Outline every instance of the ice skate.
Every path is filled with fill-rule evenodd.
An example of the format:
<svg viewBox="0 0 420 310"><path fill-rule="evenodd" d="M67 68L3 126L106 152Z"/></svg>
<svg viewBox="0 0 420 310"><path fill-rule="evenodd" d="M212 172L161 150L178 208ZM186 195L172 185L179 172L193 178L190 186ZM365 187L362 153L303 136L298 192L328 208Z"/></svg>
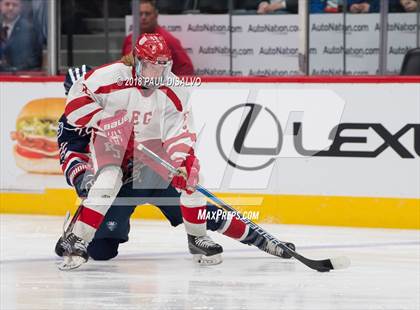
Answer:
<svg viewBox="0 0 420 310"><path fill-rule="evenodd" d="M60 244L64 249L63 258L64 256L64 260L61 264L57 265L60 270L65 271L75 269L79 267L84 263L88 262L87 244L84 240L78 237L71 232Z"/></svg>
<svg viewBox="0 0 420 310"><path fill-rule="evenodd" d="M193 254L193 259L197 264L202 265L216 265L222 263L222 258L221 254L223 251L223 247L216 243L208 236L194 236L188 234L188 245L190 253Z"/></svg>
<svg viewBox="0 0 420 310"><path fill-rule="evenodd" d="M63 237L60 237L57 242L55 246L54 252L55 250L55 252L59 257L63 257L65 250L64 246L63 245Z"/></svg>

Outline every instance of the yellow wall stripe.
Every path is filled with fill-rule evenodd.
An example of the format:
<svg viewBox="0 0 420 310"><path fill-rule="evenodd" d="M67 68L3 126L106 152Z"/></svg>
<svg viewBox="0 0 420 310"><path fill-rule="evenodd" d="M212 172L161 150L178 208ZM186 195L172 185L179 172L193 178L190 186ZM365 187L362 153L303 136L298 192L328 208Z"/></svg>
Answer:
<svg viewBox="0 0 420 310"><path fill-rule="evenodd" d="M381 198L359 197L323 196L278 195L254 194L224 194L216 194L242 212L248 211L259 212L259 217L256 222L339 226L370 227L401 228L420 229L420 199ZM69 189L48 189L43 193L38 194L30 193L18 193L0 192L0 213L32 214L49 215L64 215L67 210L75 211L78 201L73 190ZM142 206L137 208L133 216L134 218L153 219L164 219L161 213L153 206Z"/></svg>

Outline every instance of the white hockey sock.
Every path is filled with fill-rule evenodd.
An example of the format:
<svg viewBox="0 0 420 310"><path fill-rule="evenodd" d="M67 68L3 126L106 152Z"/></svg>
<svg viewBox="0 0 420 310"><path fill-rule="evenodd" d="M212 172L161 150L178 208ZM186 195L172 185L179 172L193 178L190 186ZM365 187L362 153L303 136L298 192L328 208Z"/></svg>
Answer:
<svg viewBox="0 0 420 310"><path fill-rule="evenodd" d="M74 226L73 231L74 234L88 242L92 240L96 231L99 227L105 215L115 199L122 185L122 178L123 174L120 167L116 166L109 166L102 169L96 179L95 182L89 191L88 196L83 203L84 207L81 212Z"/></svg>
<svg viewBox="0 0 420 310"><path fill-rule="evenodd" d="M200 193L196 191L190 195L183 191L180 198L182 214L185 228L187 233L191 235L198 236L202 236L206 235L206 200L205 196Z"/></svg>

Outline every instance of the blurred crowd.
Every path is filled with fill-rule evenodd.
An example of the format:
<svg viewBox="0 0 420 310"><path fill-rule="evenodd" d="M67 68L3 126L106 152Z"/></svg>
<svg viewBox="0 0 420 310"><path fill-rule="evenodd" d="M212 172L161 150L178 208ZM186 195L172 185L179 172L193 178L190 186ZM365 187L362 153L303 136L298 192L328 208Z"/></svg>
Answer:
<svg viewBox="0 0 420 310"><path fill-rule="evenodd" d="M298 4L298 0L273 0L269 1L258 1L257 13L262 14L280 12L297 13ZM310 5L309 7L310 13L340 13L344 11L343 8L344 0L310 0ZM380 9L380 0L347 0L347 13L378 13ZM389 0L389 12L414 12L417 10L418 0Z"/></svg>
<svg viewBox="0 0 420 310"><path fill-rule="evenodd" d="M0 0L0 72L7 72L39 70L45 66L46 58L46 46L48 30L48 0ZM158 32L167 40L174 55L174 71L178 74L192 74L193 68L191 61L178 40L163 28L158 25L158 13L167 14L195 13L216 14L224 14L229 12L229 0L143 0L140 6L140 28L142 32ZM104 16L104 0L66 0L61 2L61 34L83 34L88 32L84 22L84 18L100 18ZM298 10L298 0L233 0L233 13L238 14L296 14ZM378 13L380 8L380 0L346 0L347 8L343 10L343 0L310 0L309 10L311 14L326 13L339 13L345 11L349 13ZM131 13L131 0L110 0L107 7L109 17L123 18ZM389 0L389 12L414 12L418 10L420 0ZM122 54L128 53L131 49L131 34L125 38L122 48Z"/></svg>
<svg viewBox="0 0 420 310"><path fill-rule="evenodd" d="M43 0L33 0L30 2L19 0L0 0L0 71L11 71L34 70L41 68L43 60L42 52L47 40L47 2Z"/></svg>

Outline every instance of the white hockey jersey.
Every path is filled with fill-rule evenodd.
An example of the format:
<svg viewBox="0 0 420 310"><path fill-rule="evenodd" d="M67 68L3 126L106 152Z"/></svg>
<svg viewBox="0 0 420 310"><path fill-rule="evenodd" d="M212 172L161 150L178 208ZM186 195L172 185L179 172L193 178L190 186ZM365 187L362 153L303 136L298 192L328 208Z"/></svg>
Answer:
<svg viewBox="0 0 420 310"><path fill-rule="evenodd" d="M102 119L114 115L116 111L123 109L127 111L134 126L134 140L146 144L159 142L172 161L181 162L193 149L196 137L189 98L190 94L186 87L163 86L155 90L142 89L135 77L134 68L124 65L121 61L105 65L87 73L85 77L76 81L69 91L65 112L69 124L77 127L98 128L98 122ZM176 75L172 75L171 79L176 79Z"/></svg>

